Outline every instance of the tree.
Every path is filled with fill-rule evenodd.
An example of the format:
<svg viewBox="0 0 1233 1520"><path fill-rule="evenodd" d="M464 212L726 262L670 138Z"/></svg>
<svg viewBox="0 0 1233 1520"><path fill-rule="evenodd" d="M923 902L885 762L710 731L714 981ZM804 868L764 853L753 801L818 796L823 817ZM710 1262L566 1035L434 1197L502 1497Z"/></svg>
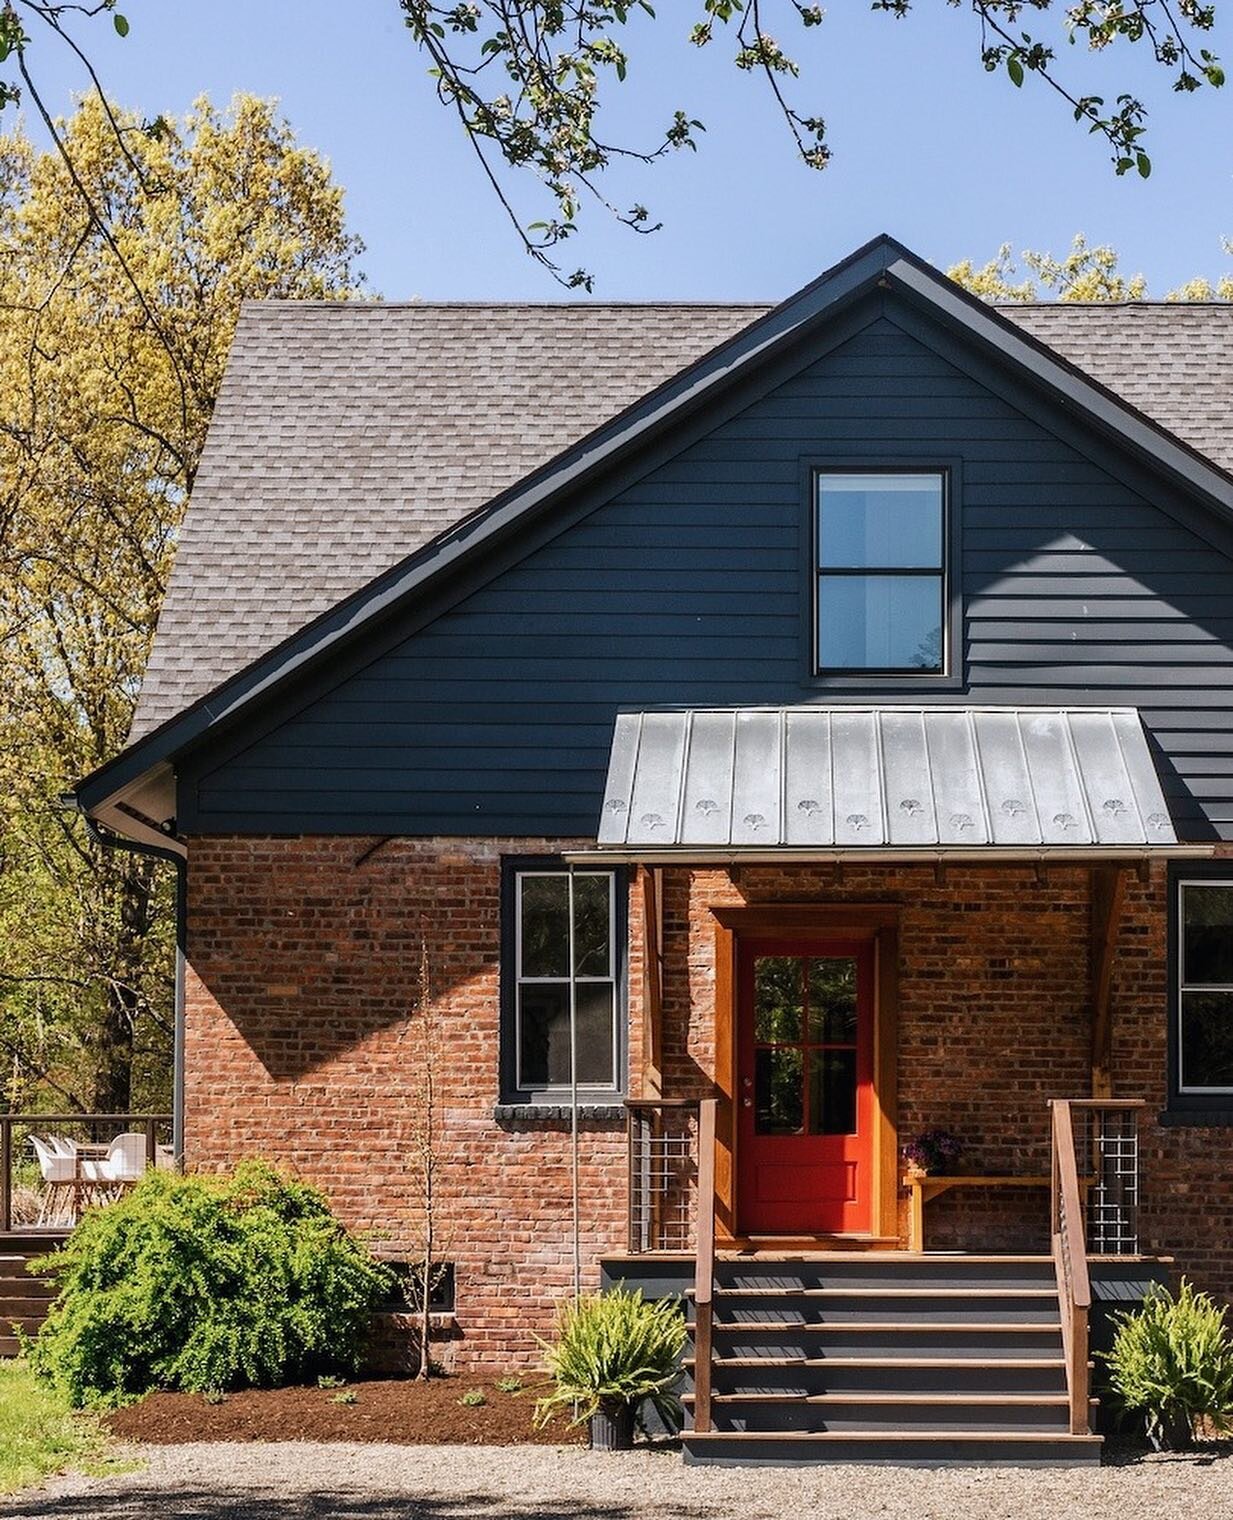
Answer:
<svg viewBox="0 0 1233 1520"><path fill-rule="evenodd" d="M473 145L483 172L527 253L564 286L592 288L592 277L583 268L568 272L558 260L558 247L575 233L583 206L592 201L640 234L658 229L646 206L619 207L606 193L603 174L615 162L650 164L677 150L696 149L704 124L682 107L644 146L609 141L602 124L602 108L630 68L629 25L655 21L651 0L391 0L428 59L437 92ZM1220 60L1202 42L1215 26L1216 5L1198 0L1142 0L1110 5L1107 0L944 0L947 5L971 9L982 66L1020 87L1031 77L1049 89L1087 130L1105 142L1117 173L1150 174L1145 103L1128 91L1111 103L1070 83L1050 37L1022 29L1025 17L1058 18L1060 37L1099 53L1117 42L1147 48L1176 92L1186 94L1225 83ZM794 102L800 67L776 36L824 26L824 7L801 0L691 0L667 9L675 24L685 14L682 36L699 49L730 39L736 69L762 79L803 163L823 170L831 159L825 117ZM71 34L65 21L107 17L122 37L130 27L116 0L8 0L0 14L0 106L28 97L49 125L50 119L31 69L31 52L49 40L74 52L104 94L81 44ZM550 215L529 223L513 205L510 171L547 189ZM920 8L920 0L867 0L870 9L901 21Z"/></svg>
<svg viewBox="0 0 1233 1520"><path fill-rule="evenodd" d="M1036 278L1027 277L1016 283L1017 270L1009 243L1002 244L994 257L978 268L969 258L947 269L948 277L988 302L1007 303L1034 301L1046 297L1068 302L1135 301L1147 298L1147 283L1142 273L1131 276L1121 273L1119 254L1109 245L1090 246L1082 233L1075 235L1069 253L1058 259L1047 253L1023 250L1022 261ZM1205 277L1194 278L1166 295L1167 301L1233 301L1233 275L1223 275L1214 284ZM1225 253L1233 253L1233 245L1225 241Z"/></svg>
<svg viewBox="0 0 1233 1520"><path fill-rule="evenodd" d="M224 117L203 99L184 120L148 132L135 117L91 95L58 131L66 151L37 152L20 129L0 139L0 940L0 1039L12 1105L49 1086L60 1101L108 1112L166 1098L171 1021L170 872L151 861L95 847L57 800L72 781L114 755L127 737L188 491L192 484L241 301L247 297L349 297L363 282L353 265L362 245L345 230L341 192L321 158L299 146L270 103L241 95Z"/></svg>

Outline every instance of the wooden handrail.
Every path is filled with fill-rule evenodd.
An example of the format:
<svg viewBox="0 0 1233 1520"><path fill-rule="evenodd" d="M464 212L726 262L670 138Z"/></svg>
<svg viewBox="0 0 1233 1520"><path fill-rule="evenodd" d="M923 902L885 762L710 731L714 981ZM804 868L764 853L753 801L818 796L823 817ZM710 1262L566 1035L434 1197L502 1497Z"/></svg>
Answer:
<svg viewBox="0 0 1233 1520"><path fill-rule="evenodd" d="M698 1141L696 1249L694 1291L695 1314L694 1355L694 1429L702 1433L711 1430L711 1408L713 1297L715 1231L715 1160L717 1099L707 1097L699 1105Z"/></svg>
<svg viewBox="0 0 1233 1520"><path fill-rule="evenodd" d="M1052 1137L1051 1241L1059 1298L1071 1434L1086 1435L1090 1430L1089 1385L1089 1317L1091 1293L1075 1146L1071 1101L1051 1099Z"/></svg>

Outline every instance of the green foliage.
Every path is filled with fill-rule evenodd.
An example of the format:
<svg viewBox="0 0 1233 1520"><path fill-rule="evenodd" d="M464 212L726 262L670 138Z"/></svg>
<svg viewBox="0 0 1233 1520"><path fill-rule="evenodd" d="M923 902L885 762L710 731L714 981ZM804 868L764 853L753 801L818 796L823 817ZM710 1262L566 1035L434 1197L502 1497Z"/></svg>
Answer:
<svg viewBox="0 0 1233 1520"><path fill-rule="evenodd" d="M507 1394L515 1394L521 1391L524 1385L522 1379L516 1375L508 1375L499 1379L496 1384L497 1391Z"/></svg>
<svg viewBox="0 0 1233 1520"><path fill-rule="evenodd" d="M358 1396L354 1389L347 1388L334 1394L333 1399L334 1403L347 1406L355 1405L358 1401Z"/></svg>
<svg viewBox="0 0 1233 1520"><path fill-rule="evenodd" d="M1016 284L1017 269L1010 244L1002 244L994 258L979 267L968 258L947 269L947 276L981 299L996 303L1026 302L1052 298L1065 302L1141 301L1149 295L1144 275L1122 273L1118 251L1108 245L1089 245L1083 234L1078 233L1068 253L1059 259L1047 252L1024 250L1020 258L1032 274ZM1224 275L1214 283L1203 277L1194 278L1166 295L1167 301L1233 301L1233 276ZM1223 246L1226 254L1233 252L1233 247L1226 241Z"/></svg>
<svg viewBox="0 0 1233 1520"><path fill-rule="evenodd" d="M277 1384L355 1369L376 1303L389 1286L389 1274L332 1216L320 1192L259 1162L246 1162L229 1177L180 1176L151 1170L126 1199L88 1214L62 1251L39 1264L57 1282L57 1299L32 1348L34 1371L76 1405L119 1402L159 1388L198 1392Z"/></svg>
<svg viewBox="0 0 1233 1520"><path fill-rule="evenodd" d="M1208 1418L1219 1430L1233 1429L1233 1337L1226 1322L1226 1310L1184 1280L1176 1299L1164 1287L1153 1290L1140 1310L1120 1313L1113 1349L1106 1356L1111 1388L1124 1409L1147 1416L1150 1430L1158 1436L1180 1426L1192 1431L1195 1419Z"/></svg>
<svg viewBox="0 0 1233 1520"><path fill-rule="evenodd" d="M471 1408L484 1406L487 1402L486 1396L482 1389L474 1388L464 1393L458 1401L461 1406Z"/></svg>
<svg viewBox="0 0 1233 1520"><path fill-rule="evenodd" d="M680 1429L681 1405L673 1390L683 1374L679 1362L686 1339L685 1320L678 1300L646 1301L641 1291L618 1286L607 1293L564 1304L559 1312L557 1340L552 1344L541 1341L547 1370L556 1386L536 1403L535 1420L543 1426L557 1409L577 1404L576 1424L587 1420L600 1411L629 1406L637 1411L649 1401L668 1430Z"/></svg>

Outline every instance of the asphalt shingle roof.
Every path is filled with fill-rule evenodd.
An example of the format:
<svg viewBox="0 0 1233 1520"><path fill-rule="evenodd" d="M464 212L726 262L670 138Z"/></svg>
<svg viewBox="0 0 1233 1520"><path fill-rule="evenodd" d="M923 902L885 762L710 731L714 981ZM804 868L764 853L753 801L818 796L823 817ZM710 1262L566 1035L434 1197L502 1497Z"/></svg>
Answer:
<svg viewBox="0 0 1233 1520"><path fill-rule="evenodd" d="M770 308L756 305L558 304L528 305L257 302L244 308L187 515L131 738L146 734L322 613L728 338ZM1005 308L1006 316L1226 469L1233 467L1233 305L1036 305Z"/></svg>

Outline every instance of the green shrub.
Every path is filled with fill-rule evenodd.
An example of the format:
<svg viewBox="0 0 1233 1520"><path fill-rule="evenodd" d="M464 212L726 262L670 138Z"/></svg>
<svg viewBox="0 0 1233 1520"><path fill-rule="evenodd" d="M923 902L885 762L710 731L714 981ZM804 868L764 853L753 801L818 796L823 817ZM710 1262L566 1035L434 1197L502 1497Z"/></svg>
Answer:
<svg viewBox="0 0 1233 1520"><path fill-rule="evenodd" d="M679 1359L687 1337L685 1321L678 1300L647 1301L641 1291L618 1286L607 1293L564 1304L559 1312L557 1340L552 1344L543 1341L546 1369L556 1386L536 1403L535 1420L542 1426L558 1408L578 1404L574 1424L588 1420L600 1411L613 1412L627 1406L636 1412L649 1401L669 1431L681 1428L681 1405L673 1390L682 1375Z"/></svg>
<svg viewBox="0 0 1233 1520"><path fill-rule="evenodd" d="M320 1192L259 1162L247 1162L230 1177L183 1176L151 1170L125 1199L86 1215L62 1251L39 1262L39 1271L51 1274L59 1290L50 1314L31 1347L34 1370L76 1404L120 1402L158 1388L200 1392L298 1381L356 1369L376 1303L389 1286L389 1272L336 1222Z"/></svg>
<svg viewBox="0 0 1233 1520"><path fill-rule="evenodd" d="M1233 1338L1226 1323L1226 1311L1184 1280L1176 1299L1163 1287L1154 1288L1139 1310L1120 1313L1113 1348L1106 1356L1112 1390L1124 1409L1145 1415L1150 1435L1158 1445L1189 1444L1196 1419L1207 1418L1220 1430L1228 1430L1233 1413Z"/></svg>

